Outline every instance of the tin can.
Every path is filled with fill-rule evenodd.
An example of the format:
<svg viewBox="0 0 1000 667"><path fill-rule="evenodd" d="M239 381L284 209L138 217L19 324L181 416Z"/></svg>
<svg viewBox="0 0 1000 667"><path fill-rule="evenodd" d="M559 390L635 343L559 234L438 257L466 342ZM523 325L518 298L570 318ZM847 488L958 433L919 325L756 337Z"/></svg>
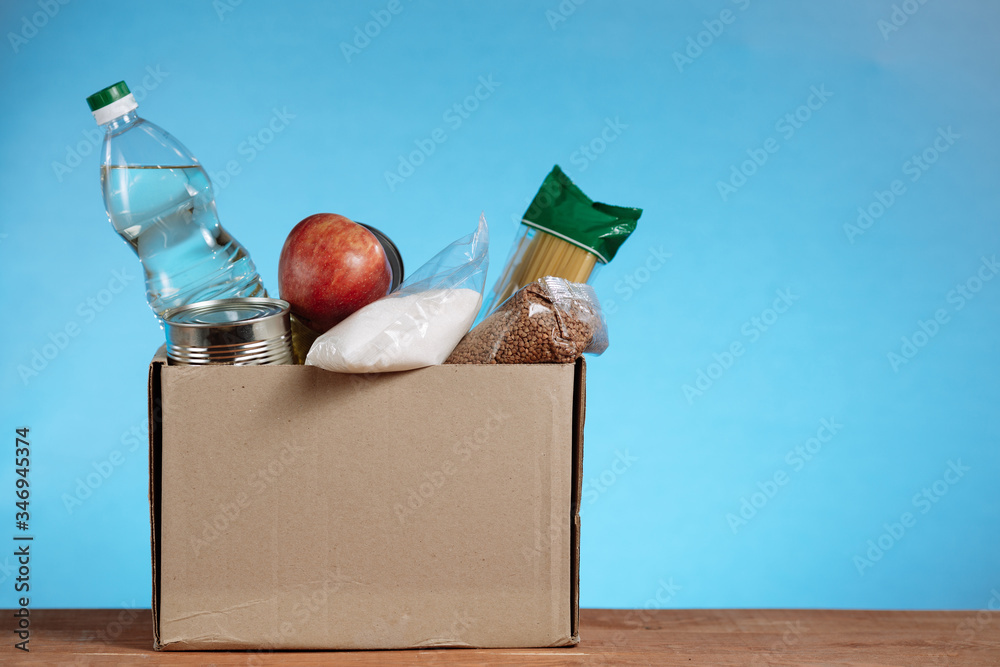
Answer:
<svg viewBox="0 0 1000 667"><path fill-rule="evenodd" d="M391 239L378 229L368 224L358 222L374 235L383 248L390 266L392 277L390 291L395 291L403 281L404 277L404 269L402 257L397 247Z"/></svg>
<svg viewBox="0 0 1000 667"><path fill-rule="evenodd" d="M294 364L290 323L290 307L287 301L270 298L228 298L195 303L167 310L164 315L168 363L178 365L209 365L213 364L250 365Z"/></svg>

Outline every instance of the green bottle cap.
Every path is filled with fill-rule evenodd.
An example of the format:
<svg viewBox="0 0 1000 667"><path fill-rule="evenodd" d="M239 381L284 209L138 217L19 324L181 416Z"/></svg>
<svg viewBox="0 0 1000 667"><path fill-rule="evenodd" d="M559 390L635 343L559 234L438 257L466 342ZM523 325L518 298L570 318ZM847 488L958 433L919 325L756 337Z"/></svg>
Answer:
<svg viewBox="0 0 1000 667"><path fill-rule="evenodd" d="M130 91L127 85L124 81L120 81L112 85L95 93L87 98L87 102L91 111L95 111L129 95Z"/></svg>

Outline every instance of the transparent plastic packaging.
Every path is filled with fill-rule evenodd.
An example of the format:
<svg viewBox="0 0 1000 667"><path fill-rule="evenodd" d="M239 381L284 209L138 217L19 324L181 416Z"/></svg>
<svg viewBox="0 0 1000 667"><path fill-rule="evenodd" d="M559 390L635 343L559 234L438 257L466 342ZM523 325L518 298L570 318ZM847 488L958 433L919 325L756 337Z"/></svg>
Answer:
<svg viewBox="0 0 1000 667"><path fill-rule="evenodd" d="M503 272L496 282L490 296L488 306L501 303L521 287L546 276L560 277L572 282L592 284L603 264L596 255L544 231L521 224L505 263Z"/></svg>
<svg viewBox="0 0 1000 667"><path fill-rule="evenodd" d="M488 229L485 217L481 216L476 231L451 243L404 281L396 291L360 309L318 337L309 350L305 363L336 372L359 373L401 371L443 363L455 346L469 330L480 308L488 263Z"/></svg>
<svg viewBox="0 0 1000 667"><path fill-rule="evenodd" d="M244 247L223 228L217 215L212 185L207 173L187 148L165 130L137 115L134 100L122 113L108 112L100 120L105 131L101 164L101 184L106 212L115 230L138 256L143 266L147 300L154 312L161 317L166 310L201 301L232 297L267 297L266 293L254 264ZM127 87L120 83L120 93L128 93Z"/></svg>
<svg viewBox="0 0 1000 667"><path fill-rule="evenodd" d="M599 355L608 348L607 325L594 289L588 285L550 276L539 279L520 289L505 301L461 340L448 358L447 363L495 364L522 363L564 363L573 361L584 353Z"/></svg>

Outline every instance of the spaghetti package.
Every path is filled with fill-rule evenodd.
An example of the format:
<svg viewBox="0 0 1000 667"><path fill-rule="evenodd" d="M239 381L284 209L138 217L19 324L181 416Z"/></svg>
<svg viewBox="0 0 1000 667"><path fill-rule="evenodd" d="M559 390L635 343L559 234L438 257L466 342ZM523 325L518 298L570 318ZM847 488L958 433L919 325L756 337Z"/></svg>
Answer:
<svg viewBox="0 0 1000 667"><path fill-rule="evenodd" d="M522 287L545 276L554 276L578 283L588 283L594 278L598 267L609 262L623 243L635 229L642 210L593 202L556 165L548 175L523 217L520 231L515 240L500 277L494 286L483 312L488 313Z"/></svg>

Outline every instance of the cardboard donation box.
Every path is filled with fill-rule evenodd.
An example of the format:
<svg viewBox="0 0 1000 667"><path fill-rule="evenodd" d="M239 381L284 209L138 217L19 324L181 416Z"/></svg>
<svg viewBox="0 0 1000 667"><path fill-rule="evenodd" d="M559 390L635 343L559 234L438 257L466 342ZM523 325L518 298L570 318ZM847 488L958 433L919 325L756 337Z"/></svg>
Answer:
<svg viewBox="0 0 1000 667"><path fill-rule="evenodd" d="M442 647L541 647L574 645L578 639L579 513L585 395L585 363L520 365L446 365L382 375L343 375L305 366L167 366L161 348L149 371L154 647L169 650L240 649L388 649Z"/></svg>

